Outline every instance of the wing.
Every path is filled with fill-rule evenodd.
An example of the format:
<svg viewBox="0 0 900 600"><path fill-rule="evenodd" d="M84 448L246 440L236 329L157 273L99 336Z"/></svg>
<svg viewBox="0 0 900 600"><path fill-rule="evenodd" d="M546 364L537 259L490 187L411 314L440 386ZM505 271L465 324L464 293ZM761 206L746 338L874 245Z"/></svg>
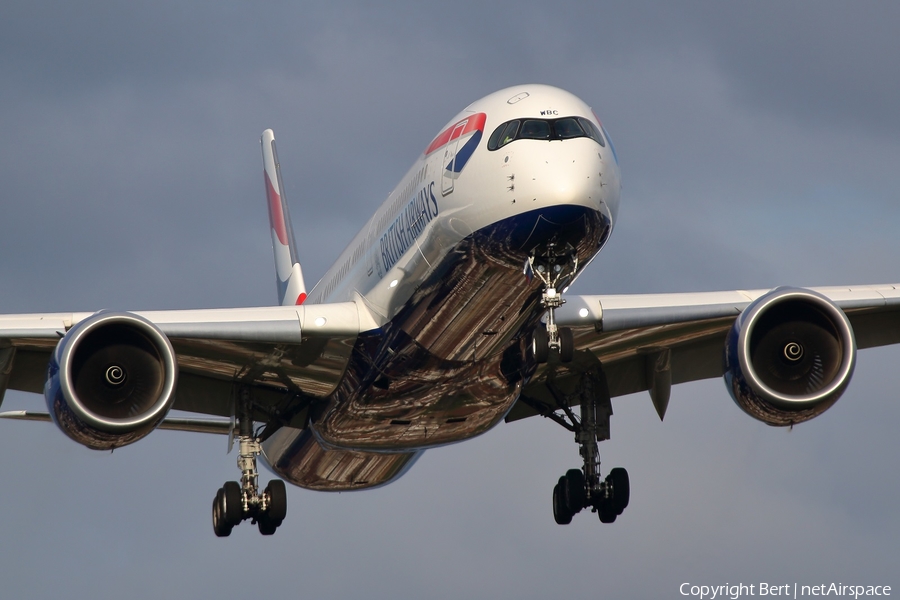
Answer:
<svg viewBox="0 0 900 600"><path fill-rule="evenodd" d="M306 304L307 294L296 247L272 130L264 130L261 140L265 188L273 244L279 307L138 312L103 316L99 313L69 313L0 315L0 404L6 389L43 393L50 380L51 359L62 338L69 339L72 347L84 342L92 350L79 355L97 354L95 346L103 346L107 385L152 387L151 378L163 388L146 396L175 396L171 408L210 415L233 416L236 388L254 386L254 401L270 411L260 417L268 422L278 413L280 425L305 426L305 410L297 398L325 397L333 391L342 377L358 333L378 327L361 302ZM141 359L131 362L136 371L126 378L121 366L114 366L125 347L140 355L141 339L157 349L158 366L150 365L146 373L138 373ZM130 405L131 412L107 416L117 422L130 419L138 409L137 404ZM140 394L133 391L118 396L115 404L137 403L132 397ZM83 332L93 328L94 333L80 337L77 343L69 332L80 327ZM122 381L109 380L110 369L118 369ZM189 426L170 418L169 423L183 429ZM105 327L119 328L112 333L95 333ZM158 367L169 374L149 373ZM74 365L87 358L71 358ZM28 418L7 414L3 418ZM146 402L139 410L151 409ZM292 408L284 407L285 398ZM103 392L115 396L115 390Z"/></svg>
<svg viewBox="0 0 900 600"><path fill-rule="evenodd" d="M320 397L330 394L343 374L359 331L373 327L366 314L362 314L356 302L231 309L153 311L129 313L149 321L168 338L174 351L178 372L173 408L210 415L232 416L235 384L256 387L255 396L275 410L287 398L302 395ZM43 393L50 358L61 338L76 325L93 317L92 313L54 313L47 314L0 315L0 401L6 389ZM298 411L285 424L303 423L306 414Z"/></svg>
<svg viewBox="0 0 900 600"><path fill-rule="evenodd" d="M556 324L573 328L576 349L575 358L569 363L552 362L542 366L523 391L523 396L507 416L507 422L543 413L556 405L548 380L564 390L575 385L575 380L596 366L598 361L602 363L611 398L648 390L662 419L668 402L668 388L673 384L720 377L724 374L723 356L727 334L737 319L749 306L773 290L751 290L697 293L591 296L567 296L565 305L556 311ZM828 299L845 313L851 324L857 349L900 343L900 283L869 286L810 288Z"/></svg>

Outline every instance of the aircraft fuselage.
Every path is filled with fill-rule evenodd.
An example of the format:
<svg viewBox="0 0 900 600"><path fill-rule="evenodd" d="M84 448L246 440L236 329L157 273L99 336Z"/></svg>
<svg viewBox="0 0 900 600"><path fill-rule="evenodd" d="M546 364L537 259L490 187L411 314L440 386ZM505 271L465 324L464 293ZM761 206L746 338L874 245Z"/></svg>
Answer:
<svg viewBox="0 0 900 600"><path fill-rule="evenodd" d="M609 239L618 209L620 185L618 166L611 143L590 108L575 96L550 86L530 85L502 90L473 103L449 122L309 295L308 302L362 301L379 326L358 336L347 369L332 393L312 408L307 430L281 429L265 443L266 457L277 472L297 485L317 489L356 489L385 484L403 473L422 450L471 438L490 429L506 416L536 366L529 352L531 333L545 312L540 302L543 283L528 273L528 258L550 251L568 255L578 266L559 285L568 286ZM505 143L499 125L513 123L512 141ZM575 133L565 129L580 118Z"/></svg>

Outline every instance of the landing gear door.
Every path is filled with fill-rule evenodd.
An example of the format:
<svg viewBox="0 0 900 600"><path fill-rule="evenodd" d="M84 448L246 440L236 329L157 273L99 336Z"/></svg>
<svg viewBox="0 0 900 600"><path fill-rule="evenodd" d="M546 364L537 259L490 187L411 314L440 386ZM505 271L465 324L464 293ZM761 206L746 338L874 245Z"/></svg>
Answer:
<svg viewBox="0 0 900 600"><path fill-rule="evenodd" d="M452 192L454 188L454 182L458 174L456 167L456 156L460 138L468 122L468 118L456 124L451 132L450 141L445 148L442 163L442 183L441 187L442 195L446 196Z"/></svg>

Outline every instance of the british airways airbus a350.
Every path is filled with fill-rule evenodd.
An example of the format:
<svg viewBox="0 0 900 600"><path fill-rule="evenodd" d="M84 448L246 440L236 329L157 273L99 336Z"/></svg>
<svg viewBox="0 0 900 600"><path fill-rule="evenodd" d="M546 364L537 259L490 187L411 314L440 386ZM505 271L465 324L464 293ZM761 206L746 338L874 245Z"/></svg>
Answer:
<svg viewBox="0 0 900 600"><path fill-rule="evenodd" d="M242 520L251 519L263 534L272 534L286 517L286 485L276 478L261 490L256 467L259 455L288 482L313 490L340 491L384 486L404 474L424 450L481 435L499 423L541 414L573 432L584 464L563 474L553 491L553 514L562 525L588 507L605 523L613 522L629 503L629 478L622 467L601 473L597 442L608 439L612 397L647 391L661 419L665 414L672 384L722 376L733 399L747 414L772 426L791 426L819 415L837 401L852 377L857 349L900 342L900 292L895 285L618 296L568 296L565 291L608 241L619 209L620 181L616 152L603 126L587 104L563 90L539 84L504 89L473 103L449 121L317 285L307 293L293 238L272 131L262 133L262 155L280 306L232 309L0 315L0 399L7 388L44 394L48 412L6 412L0 417L52 421L71 439L91 449L107 450L136 442L157 428L220 433L239 443L240 482L226 482L213 501L214 533L226 537ZM171 408L208 416L197 419L169 417Z"/></svg>

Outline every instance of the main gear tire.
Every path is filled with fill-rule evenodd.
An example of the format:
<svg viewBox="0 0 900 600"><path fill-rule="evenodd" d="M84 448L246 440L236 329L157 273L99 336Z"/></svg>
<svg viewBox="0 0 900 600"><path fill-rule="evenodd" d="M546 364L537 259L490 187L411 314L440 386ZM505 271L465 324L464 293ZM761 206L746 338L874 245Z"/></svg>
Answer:
<svg viewBox="0 0 900 600"><path fill-rule="evenodd" d="M269 500L266 517L277 527L283 521L286 516L287 508L287 498L286 487L284 481L277 479L273 479L267 486L265 492L268 496Z"/></svg>
<svg viewBox="0 0 900 600"><path fill-rule="evenodd" d="M218 537L225 537L229 536L233 528L233 526L226 522L223 512L223 491L221 487L217 492L216 496L213 501L212 510L213 527L215 535Z"/></svg>
<svg viewBox="0 0 900 600"><path fill-rule="evenodd" d="M568 512L574 515L586 506L586 496L585 479L583 473L580 469L570 469L565 476L560 482L563 487L565 499L565 504Z"/></svg>
<svg viewBox="0 0 900 600"><path fill-rule="evenodd" d="M278 525L265 516L260 516L257 520L257 524L260 534L267 536L274 534L278 527Z"/></svg>
<svg viewBox="0 0 900 600"><path fill-rule="evenodd" d="M630 498L630 481L627 471L623 468L618 467L611 470L606 479L611 486L613 491L611 501L611 507L617 515L621 515L628 505Z"/></svg>
<svg viewBox="0 0 900 600"><path fill-rule="evenodd" d="M243 518L243 500L240 485L234 481L230 481L225 483L222 489L222 494L221 513L227 523L232 526L239 524Z"/></svg>
<svg viewBox="0 0 900 600"><path fill-rule="evenodd" d="M606 524L615 522L617 515L615 508L611 505L609 501L602 501L598 508L598 513L599 519L602 523Z"/></svg>
<svg viewBox="0 0 900 600"><path fill-rule="evenodd" d="M564 525L571 523L573 515L568 509L566 505L566 501L563 488L565 479L563 476L553 489L553 512L554 518L557 524Z"/></svg>

